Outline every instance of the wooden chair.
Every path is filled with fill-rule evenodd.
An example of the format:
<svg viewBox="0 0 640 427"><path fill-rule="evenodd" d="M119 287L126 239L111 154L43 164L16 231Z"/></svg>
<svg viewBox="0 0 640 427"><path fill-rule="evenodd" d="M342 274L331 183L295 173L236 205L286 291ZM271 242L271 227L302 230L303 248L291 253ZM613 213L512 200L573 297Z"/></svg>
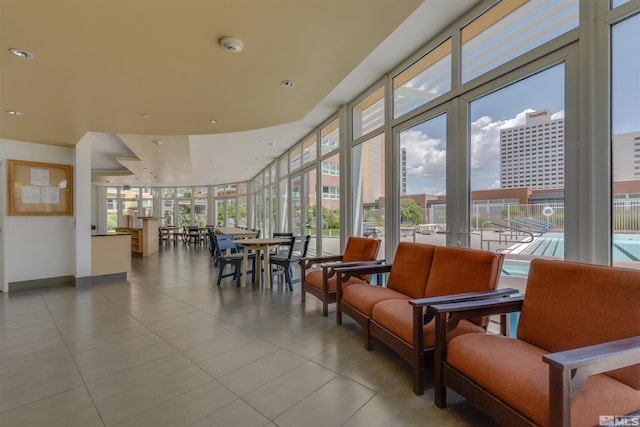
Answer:
<svg viewBox="0 0 640 427"><path fill-rule="evenodd" d="M214 243L215 256L218 261L218 268L217 285L220 286L222 278L232 276L234 277L237 286L240 286L240 280L241 274L252 273L252 281L255 282L255 271L253 267L256 254L252 253L247 254L248 259L249 269L245 272L242 271L243 254L238 253L235 242L233 242L235 238L231 235L218 235L210 230L209 234ZM235 269L229 273L224 273L226 265L232 265Z"/></svg>
<svg viewBox="0 0 640 427"><path fill-rule="evenodd" d="M301 301L305 304L307 291L322 301L322 314L324 317L328 317L328 304L336 303L336 277L332 267L339 264L369 262L376 260L377 255L380 245L380 240L353 236L348 239L344 254L340 255L305 258L301 259L301 276L302 280L301 295ZM367 283L370 279L369 275L358 277L353 277L343 285L347 286L354 283ZM314 265L322 267L320 269L310 270Z"/></svg>
<svg viewBox="0 0 640 427"><path fill-rule="evenodd" d="M287 283L290 291L293 291L292 266L300 263L300 259L306 257L311 235L306 236L291 236L290 239L291 239L287 249L277 254L270 256L270 265L271 283L274 284L273 279L274 275L284 275L286 283Z"/></svg>
<svg viewBox="0 0 640 427"><path fill-rule="evenodd" d="M434 305L428 310L435 315L436 332L435 379L435 402L438 407L446 407L446 388L451 388L468 399L502 426L585 426L602 425L600 416L630 414L640 410L640 271L627 269L569 262L536 259L531 262L525 295L496 301ZM447 343L445 334L462 319L510 312L521 311L515 339L502 335L470 334L453 338Z"/></svg>

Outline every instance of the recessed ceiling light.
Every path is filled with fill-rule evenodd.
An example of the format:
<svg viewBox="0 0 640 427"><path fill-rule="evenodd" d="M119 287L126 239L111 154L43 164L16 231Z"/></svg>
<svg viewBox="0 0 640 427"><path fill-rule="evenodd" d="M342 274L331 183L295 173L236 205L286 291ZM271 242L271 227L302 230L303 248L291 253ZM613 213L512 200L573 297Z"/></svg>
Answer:
<svg viewBox="0 0 640 427"><path fill-rule="evenodd" d="M213 124L220 124L221 122L221 121L216 119L212 119L209 121Z"/></svg>
<svg viewBox="0 0 640 427"><path fill-rule="evenodd" d="M9 115L18 116L22 116L23 114L22 112L13 110L8 110L6 111Z"/></svg>
<svg viewBox="0 0 640 427"><path fill-rule="evenodd" d="M24 59L33 59L34 57L35 56L31 53L27 51L15 48L12 48L8 50L13 54Z"/></svg>
<svg viewBox="0 0 640 427"><path fill-rule="evenodd" d="M155 139L151 141L156 145L162 145L163 143L163 141L158 139Z"/></svg>
<svg viewBox="0 0 640 427"><path fill-rule="evenodd" d="M148 114L146 113L142 113L138 115L140 116L138 117L145 119L152 117Z"/></svg>
<svg viewBox="0 0 640 427"><path fill-rule="evenodd" d="M293 81L289 80L285 80L281 82L281 85L286 88L291 88L295 86L295 83Z"/></svg>
<svg viewBox="0 0 640 427"><path fill-rule="evenodd" d="M276 143L274 142L272 142L268 144L271 146L276 146Z"/></svg>

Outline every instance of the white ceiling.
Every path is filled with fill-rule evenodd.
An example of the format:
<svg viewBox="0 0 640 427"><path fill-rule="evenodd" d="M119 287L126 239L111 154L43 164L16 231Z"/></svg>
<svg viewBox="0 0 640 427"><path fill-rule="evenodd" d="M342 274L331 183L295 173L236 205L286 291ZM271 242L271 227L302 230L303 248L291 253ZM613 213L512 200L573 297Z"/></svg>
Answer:
<svg viewBox="0 0 640 427"><path fill-rule="evenodd" d="M211 0L99 0L88 2L69 0L31 0L0 0L0 138L72 147L83 138L91 139L93 180L101 184L160 185L202 185L244 181L252 177L345 104L478 2L478 0L307 0L239 0L231 1ZM229 53L219 46L220 39L229 35L244 42L243 52ZM36 56L26 61L8 52L10 48L25 49ZM280 81L294 80L294 88L283 88ZM3 112L13 110L24 113L14 117Z"/></svg>

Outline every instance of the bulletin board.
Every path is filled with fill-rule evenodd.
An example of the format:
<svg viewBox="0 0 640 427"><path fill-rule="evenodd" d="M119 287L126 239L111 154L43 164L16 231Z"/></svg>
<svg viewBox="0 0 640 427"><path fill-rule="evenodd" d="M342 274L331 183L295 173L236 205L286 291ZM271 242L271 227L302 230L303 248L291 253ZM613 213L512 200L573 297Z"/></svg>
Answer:
<svg viewBox="0 0 640 427"><path fill-rule="evenodd" d="M72 166L67 165L17 160L8 160L8 179L9 215L73 215Z"/></svg>

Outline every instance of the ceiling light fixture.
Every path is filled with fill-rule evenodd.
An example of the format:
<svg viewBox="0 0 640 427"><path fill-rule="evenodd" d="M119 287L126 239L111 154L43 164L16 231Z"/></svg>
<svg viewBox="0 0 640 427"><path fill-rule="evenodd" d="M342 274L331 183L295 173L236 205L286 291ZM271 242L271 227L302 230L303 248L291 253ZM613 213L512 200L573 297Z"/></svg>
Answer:
<svg viewBox="0 0 640 427"><path fill-rule="evenodd" d="M155 139L151 141L156 145L162 145L163 143L163 141L158 139Z"/></svg>
<svg viewBox="0 0 640 427"><path fill-rule="evenodd" d="M220 124L221 122L221 121L216 119L212 119L209 121L213 124Z"/></svg>
<svg viewBox="0 0 640 427"><path fill-rule="evenodd" d="M23 114L22 112L14 110L8 110L6 111L9 115L18 116L22 116Z"/></svg>
<svg viewBox="0 0 640 427"><path fill-rule="evenodd" d="M12 48L8 50L13 54L24 59L33 59L34 55L31 53L27 51L16 48Z"/></svg>
<svg viewBox="0 0 640 427"><path fill-rule="evenodd" d="M139 116L140 118L147 119L151 117L150 115L145 113L143 113L139 114Z"/></svg>
<svg viewBox="0 0 640 427"><path fill-rule="evenodd" d="M236 53L240 52L243 48L243 43L239 40L232 38L228 37L224 37L220 42L221 47L227 51L232 53Z"/></svg>
<svg viewBox="0 0 640 427"><path fill-rule="evenodd" d="M293 81L289 80L285 80L281 82L281 85L286 88L291 88L295 86L295 83Z"/></svg>

